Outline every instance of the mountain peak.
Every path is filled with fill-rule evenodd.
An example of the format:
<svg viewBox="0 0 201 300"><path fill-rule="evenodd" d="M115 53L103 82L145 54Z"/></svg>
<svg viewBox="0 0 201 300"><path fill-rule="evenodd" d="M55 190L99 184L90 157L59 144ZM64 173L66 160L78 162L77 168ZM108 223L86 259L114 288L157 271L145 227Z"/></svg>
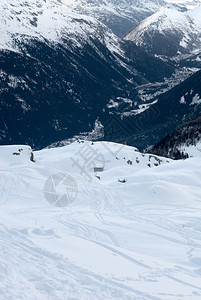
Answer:
<svg viewBox="0 0 201 300"><path fill-rule="evenodd" d="M181 54L192 54L192 51L196 51L201 50L201 46L200 42L201 38L201 21L200 17L201 13L201 6L198 6L192 9L186 9L186 7L175 5L170 5L161 8L155 13L146 19L135 29L126 36L125 39L134 41L138 45L142 46L144 48L149 52L153 54L160 55L164 55L170 57L179 56L178 59L182 59Z"/></svg>

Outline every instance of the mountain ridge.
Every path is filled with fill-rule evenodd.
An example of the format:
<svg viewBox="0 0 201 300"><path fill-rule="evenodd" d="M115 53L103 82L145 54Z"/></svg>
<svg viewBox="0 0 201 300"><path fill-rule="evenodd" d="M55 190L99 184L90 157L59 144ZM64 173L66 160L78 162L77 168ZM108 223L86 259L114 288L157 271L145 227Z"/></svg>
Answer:
<svg viewBox="0 0 201 300"><path fill-rule="evenodd" d="M187 158L191 156L191 148L200 148L201 138L201 116L200 116L194 120L185 123L180 125L173 131L165 137L155 145L151 147L150 147L149 151L157 155L161 155L167 157L175 159L182 159ZM196 151L200 154L200 150Z"/></svg>
<svg viewBox="0 0 201 300"><path fill-rule="evenodd" d="M159 11L155 13L150 17L146 19L135 29L126 36L125 39L134 41L138 45L142 46L148 52L168 59L169 58L178 63L183 60L187 62L190 67L190 58L194 55L192 59L192 66L195 67L200 68L201 38L201 23L200 19L201 9L200 5L192 9L187 9L184 7L172 5L174 6L170 6L162 7ZM194 62L197 61L197 64Z"/></svg>
<svg viewBox="0 0 201 300"><path fill-rule="evenodd" d="M134 145L140 149L141 151L146 148L157 143L159 141L177 126L182 123L190 121L194 119L200 115L201 103L201 70L200 70L170 90L155 97L154 100L148 109L143 109L141 113L133 116L129 116L128 121L130 118L133 124L132 130L133 128L133 135L131 135L129 141L131 145Z"/></svg>

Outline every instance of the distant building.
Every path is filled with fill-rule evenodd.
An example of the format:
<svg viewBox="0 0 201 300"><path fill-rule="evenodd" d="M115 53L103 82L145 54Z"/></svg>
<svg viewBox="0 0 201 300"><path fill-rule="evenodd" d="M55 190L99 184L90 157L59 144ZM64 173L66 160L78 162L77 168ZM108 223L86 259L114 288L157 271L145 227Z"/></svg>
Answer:
<svg viewBox="0 0 201 300"><path fill-rule="evenodd" d="M94 172L103 172L104 171L104 167L102 166L97 166L99 167L94 167Z"/></svg>

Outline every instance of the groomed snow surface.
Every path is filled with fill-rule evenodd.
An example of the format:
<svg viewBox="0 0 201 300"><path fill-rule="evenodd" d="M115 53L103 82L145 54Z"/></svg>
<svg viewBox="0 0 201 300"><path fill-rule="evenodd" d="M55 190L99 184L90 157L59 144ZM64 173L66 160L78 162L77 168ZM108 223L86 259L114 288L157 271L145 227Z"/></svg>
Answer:
<svg viewBox="0 0 201 300"><path fill-rule="evenodd" d="M149 299L184 300L201 300L201 157L195 157L182 161L173 161L146 154L141 154L134 148L123 145L103 142L92 143L79 141L61 148L49 149L34 152L35 162L30 161L31 149L27 146L0 146L0 299L19 300L65 300L128 299L145 300Z"/></svg>

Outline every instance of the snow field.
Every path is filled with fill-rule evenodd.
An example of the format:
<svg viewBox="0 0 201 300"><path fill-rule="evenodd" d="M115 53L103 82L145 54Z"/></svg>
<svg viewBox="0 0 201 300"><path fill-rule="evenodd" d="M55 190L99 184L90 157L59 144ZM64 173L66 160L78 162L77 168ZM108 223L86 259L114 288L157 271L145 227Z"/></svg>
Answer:
<svg viewBox="0 0 201 300"><path fill-rule="evenodd" d="M20 146L23 150L19 156L12 155L18 150L19 146L0 147L1 160L4 164L0 171L0 295L0 299L69 299L179 299L201 299L201 188L201 158L197 157L182 161L173 161L139 153L136 148L103 142L92 143L80 141L61 148L49 149L34 152L35 163L29 159L30 147ZM51 175L59 172L69 174L75 179L78 189L76 199L64 208L53 206L46 200L43 190L45 183ZM94 174L93 166L104 165L104 171ZM84 162L85 153L90 153L92 161ZM85 172L76 165L75 161L86 165ZM154 165L157 158L161 165ZM125 179L125 183L119 182L119 178ZM100 180L94 176L100 176Z"/></svg>

